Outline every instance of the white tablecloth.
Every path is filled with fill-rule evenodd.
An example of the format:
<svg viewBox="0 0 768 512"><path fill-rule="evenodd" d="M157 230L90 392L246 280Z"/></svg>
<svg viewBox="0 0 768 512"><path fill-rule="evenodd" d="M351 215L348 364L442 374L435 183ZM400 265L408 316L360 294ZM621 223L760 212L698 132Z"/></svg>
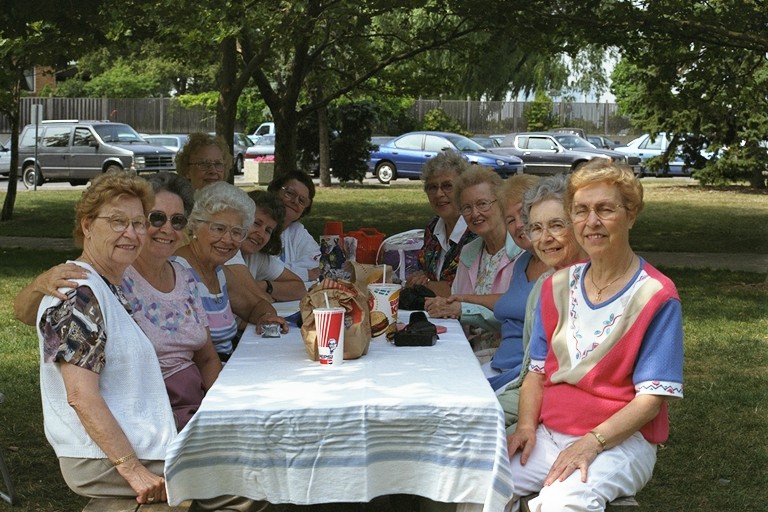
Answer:
<svg viewBox="0 0 768 512"><path fill-rule="evenodd" d="M385 494L417 494L437 501L469 504L460 508L488 511L503 511L511 494L511 481L502 411L456 320L434 321L450 328L433 347L397 347L384 341L373 341L367 355L331 368L308 359L297 327L279 339L263 339L255 335L251 326L196 414L170 447L165 464L169 502L175 505L184 500L230 494L282 503L307 504L339 502L365 502Z"/></svg>

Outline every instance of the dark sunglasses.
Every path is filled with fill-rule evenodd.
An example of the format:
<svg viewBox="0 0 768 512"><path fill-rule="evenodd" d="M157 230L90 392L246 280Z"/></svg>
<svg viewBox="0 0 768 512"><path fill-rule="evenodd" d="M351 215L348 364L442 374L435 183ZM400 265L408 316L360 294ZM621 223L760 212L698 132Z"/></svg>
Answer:
<svg viewBox="0 0 768 512"><path fill-rule="evenodd" d="M168 216L163 212L157 211L149 212L148 219L152 227L158 228L162 227L168 220ZM188 220L186 216L182 214L175 214L170 217L171 226L174 230L179 231L183 230L186 227Z"/></svg>

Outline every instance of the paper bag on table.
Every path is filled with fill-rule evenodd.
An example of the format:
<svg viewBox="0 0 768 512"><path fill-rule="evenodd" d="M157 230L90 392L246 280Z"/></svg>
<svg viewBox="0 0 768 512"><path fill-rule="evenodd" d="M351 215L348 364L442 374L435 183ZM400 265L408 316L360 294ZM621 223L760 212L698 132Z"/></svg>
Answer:
<svg viewBox="0 0 768 512"><path fill-rule="evenodd" d="M377 265L360 263L356 261L346 261L342 269L349 273L350 279L358 289L367 295L367 285L376 282L393 283L394 269L388 265L386 267L386 276L384 276L384 265Z"/></svg>
<svg viewBox="0 0 768 512"><path fill-rule="evenodd" d="M343 307L345 312L344 359L356 359L367 353L371 338L370 312L368 303L367 292L362 292L351 282L324 279L311 287L300 303L300 311L302 319L301 331L307 353L312 360L319 360L316 339L316 332L313 312L314 308L326 308L326 294L330 307Z"/></svg>

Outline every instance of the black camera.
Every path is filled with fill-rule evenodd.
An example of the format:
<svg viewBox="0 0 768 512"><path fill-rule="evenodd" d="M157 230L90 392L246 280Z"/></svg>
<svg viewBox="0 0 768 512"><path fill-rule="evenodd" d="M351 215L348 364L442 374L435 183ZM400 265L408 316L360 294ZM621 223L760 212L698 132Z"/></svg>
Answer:
<svg viewBox="0 0 768 512"><path fill-rule="evenodd" d="M428 321L425 313L421 311L416 311L411 314L409 322L404 329L397 331L394 335L394 344L397 346L431 346L435 344L438 338L436 326Z"/></svg>

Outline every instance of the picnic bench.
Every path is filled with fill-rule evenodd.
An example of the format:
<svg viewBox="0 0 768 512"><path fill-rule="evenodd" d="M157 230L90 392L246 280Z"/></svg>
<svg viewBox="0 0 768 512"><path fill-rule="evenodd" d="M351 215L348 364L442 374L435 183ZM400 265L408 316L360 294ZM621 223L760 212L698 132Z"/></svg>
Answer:
<svg viewBox="0 0 768 512"><path fill-rule="evenodd" d="M166 503L160 503L139 505L134 498L92 498L85 507L82 512L184 512L188 511L191 505L191 501L186 501L177 506L170 506Z"/></svg>
<svg viewBox="0 0 768 512"><path fill-rule="evenodd" d="M607 512L620 512L627 509L625 507L638 507L640 506L634 497L621 497L609 503L606 509ZM528 502L538 495L533 493L532 495L526 496L521 499L521 512L530 512Z"/></svg>

